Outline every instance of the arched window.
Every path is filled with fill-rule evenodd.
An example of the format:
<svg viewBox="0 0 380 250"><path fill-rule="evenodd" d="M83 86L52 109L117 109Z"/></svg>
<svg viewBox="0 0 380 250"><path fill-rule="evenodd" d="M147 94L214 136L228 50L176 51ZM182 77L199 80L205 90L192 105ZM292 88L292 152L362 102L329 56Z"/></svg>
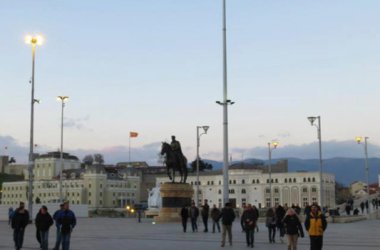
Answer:
<svg viewBox="0 0 380 250"><path fill-rule="evenodd" d="M236 184L236 180L233 180L233 184Z"/></svg>
<svg viewBox="0 0 380 250"><path fill-rule="evenodd" d="M308 179L308 182L311 182L310 176Z"/></svg>
<svg viewBox="0 0 380 250"><path fill-rule="evenodd" d="M292 179L290 177L289 179L289 183L292 183Z"/></svg>
<svg viewBox="0 0 380 250"><path fill-rule="evenodd" d="M253 179L252 182L252 184L255 184L255 179Z"/></svg>
<svg viewBox="0 0 380 250"><path fill-rule="evenodd" d="M284 182L287 183L287 178L286 179L285 177Z"/></svg>
<svg viewBox="0 0 380 250"><path fill-rule="evenodd" d="M296 183L296 178L293 178L293 182Z"/></svg>
<svg viewBox="0 0 380 250"><path fill-rule="evenodd" d="M314 178L313 176L312 181L315 182L315 177Z"/></svg>
<svg viewBox="0 0 380 250"><path fill-rule="evenodd" d="M261 180L257 179L256 182L258 184L261 182L259 181Z"/></svg>
<svg viewBox="0 0 380 250"><path fill-rule="evenodd" d="M276 177L275 182L278 183L278 179Z"/></svg>
<svg viewBox="0 0 380 250"><path fill-rule="evenodd" d="M303 181L304 182L306 182L306 178L304 176Z"/></svg>

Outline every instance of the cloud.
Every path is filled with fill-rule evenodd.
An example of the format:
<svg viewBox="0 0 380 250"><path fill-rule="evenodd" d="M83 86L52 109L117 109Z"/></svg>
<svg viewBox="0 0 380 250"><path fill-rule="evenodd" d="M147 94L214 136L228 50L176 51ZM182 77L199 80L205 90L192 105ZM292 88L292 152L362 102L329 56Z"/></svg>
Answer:
<svg viewBox="0 0 380 250"><path fill-rule="evenodd" d="M363 145L359 145L355 142L351 141L327 141L322 144L323 159L338 157L360 158L364 158L364 152ZM118 162L125 162L129 160L129 148L125 146L121 146L115 145L115 146L96 149L66 149L69 153L76 156L80 159L89 154L99 153L103 154L106 164L114 164ZM311 144L293 145L280 145L272 154L272 158L286 158L317 159L319 156L318 143L309 143ZM29 145L20 143L11 136L0 136L0 155L8 155L16 158L17 163L26 163L28 158ZM155 143L146 144L140 147L131 147L131 161L144 161L153 166L162 165L159 154L161 147L161 142L153 142ZM254 147L250 148L234 147L229 150L233 160L251 158L268 159L268 149L265 147ZM202 158L221 161L223 156L221 151L209 151L202 153ZM369 157L380 157L380 146L373 144L368 144L368 149ZM34 152L40 153L44 153L58 149L42 145L38 145ZM185 148L184 152L186 156L191 155Z"/></svg>
<svg viewBox="0 0 380 250"><path fill-rule="evenodd" d="M87 124L90 118L88 114L87 116L79 118L74 118L66 117L64 120L64 127L69 128L74 128L80 130L92 130L86 126L86 122Z"/></svg>

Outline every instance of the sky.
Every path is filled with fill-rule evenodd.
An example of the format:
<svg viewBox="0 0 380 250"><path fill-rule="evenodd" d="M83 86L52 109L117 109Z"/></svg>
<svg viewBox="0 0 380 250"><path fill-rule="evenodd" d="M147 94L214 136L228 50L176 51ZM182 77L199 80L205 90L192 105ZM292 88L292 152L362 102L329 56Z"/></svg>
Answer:
<svg viewBox="0 0 380 250"><path fill-rule="evenodd" d="M175 0L113 0L109 1L41 0L1 0L0 6L0 154L16 155L27 149L29 141L30 105L31 47L23 42L26 34L43 34L46 42L36 50L35 97L42 102L35 106L35 142L38 146L37 152L58 149L60 144L61 105L55 98L59 95L68 95L70 99L65 108L64 150L79 155L90 152L102 152L109 161L128 160L129 131L137 131L139 136L131 140L132 160L155 161L162 141L169 141L172 134L181 142L184 153L190 159L194 159L196 150L196 126L210 125L209 133L201 137L201 157L222 161L222 108L214 102L222 99L222 1L210 0L179 1ZM379 155L378 148L380 144L378 107L380 66L380 2L375 0L361 1L352 0L320 1L278 1L227 0L228 98L236 103L229 107L229 145L232 159L266 157L262 152L269 141L276 140L289 156L314 157L301 150L317 142L317 130L307 121L306 116L321 115L323 142L336 146L323 154L331 156L351 155L360 157L364 154L358 146L350 151L338 145L354 145L355 136L369 136L373 155ZM26 154L18 160L26 162ZM315 146L315 159L319 153Z"/></svg>

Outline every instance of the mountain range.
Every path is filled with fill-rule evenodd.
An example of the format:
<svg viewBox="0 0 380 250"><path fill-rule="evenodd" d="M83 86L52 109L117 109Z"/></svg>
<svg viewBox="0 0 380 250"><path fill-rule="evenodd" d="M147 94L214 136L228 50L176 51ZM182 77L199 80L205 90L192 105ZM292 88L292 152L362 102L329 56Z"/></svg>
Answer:
<svg viewBox="0 0 380 250"><path fill-rule="evenodd" d="M327 172L335 175L336 181L346 186L347 186L356 181L366 181L365 168L365 163L363 158L357 158L335 157L336 158L324 159L323 162L323 172ZM319 171L319 159L309 159L291 158L287 158L288 162L288 172L305 171ZM371 184L379 182L380 166L380 158L368 158L369 174L369 179ZM267 165L269 160L251 159L246 159L243 161L233 161L232 164L239 163L243 162L247 164L251 164L261 162ZM213 165L213 169L219 169L223 168L223 162L208 160L205 159L204 161ZM275 163L277 161L283 159L273 159L271 163Z"/></svg>

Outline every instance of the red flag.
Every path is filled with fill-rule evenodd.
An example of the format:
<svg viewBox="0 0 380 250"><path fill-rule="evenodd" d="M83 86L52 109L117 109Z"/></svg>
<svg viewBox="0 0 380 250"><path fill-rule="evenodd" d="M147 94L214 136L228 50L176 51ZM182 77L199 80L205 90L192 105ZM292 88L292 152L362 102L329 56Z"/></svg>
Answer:
<svg viewBox="0 0 380 250"><path fill-rule="evenodd" d="M138 133L136 132L130 132L130 138L133 138L138 137Z"/></svg>

